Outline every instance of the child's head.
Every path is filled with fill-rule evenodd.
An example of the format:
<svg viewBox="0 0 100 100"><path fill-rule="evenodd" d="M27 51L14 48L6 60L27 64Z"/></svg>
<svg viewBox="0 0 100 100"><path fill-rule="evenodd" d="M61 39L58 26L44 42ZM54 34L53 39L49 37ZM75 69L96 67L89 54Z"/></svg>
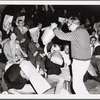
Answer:
<svg viewBox="0 0 100 100"><path fill-rule="evenodd" d="M55 51L60 51L60 49L59 45L55 44L53 44L51 48L51 53Z"/></svg>
<svg viewBox="0 0 100 100"><path fill-rule="evenodd" d="M93 37L90 37L90 44L93 45L96 43L97 39L95 36L91 36Z"/></svg>
<svg viewBox="0 0 100 100"><path fill-rule="evenodd" d="M35 34L32 36L32 40L37 43L38 43L39 35L37 34Z"/></svg>
<svg viewBox="0 0 100 100"><path fill-rule="evenodd" d="M63 51L67 54L69 54L69 45L67 44L65 44L63 48L64 48Z"/></svg>
<svg viewBox="0 0 100 100"><path fill-rule="evenodd" d="M38 23L38 25L37 25L40 30L42 27L42 23Z"/></svg>
<svg viewBox="0 0 100 100"><path fill-rule="evenodd" d="M24 21L22 20L18 20L18 26L20 27L24 26Z"/></svg>

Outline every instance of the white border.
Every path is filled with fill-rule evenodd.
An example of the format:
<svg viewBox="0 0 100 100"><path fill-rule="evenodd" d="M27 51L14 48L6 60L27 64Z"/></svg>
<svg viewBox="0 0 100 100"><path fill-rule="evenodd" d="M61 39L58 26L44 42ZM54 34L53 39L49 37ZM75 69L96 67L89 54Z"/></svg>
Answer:
<svg viewBox="0 0 100 100"><path fill-rule="evenodd" d="M39 0L35 1L26 1L23 0L21 1L22 0L18 1L20 0L16 1L11 0L13 1L9 1L3 0L5 1L0 1L0 5L51 5L49 4L54 5L100 5L100 1L37 1ZM1 94L0 97L0 99L58 99L56 98L61 99L92 99L90 98L95 99L96 99L100 98L100 95L91 94L86 96L87 95L82 96L76 95L50 95L46 94L40 95L33 95L35 94L31 95L21 95L23 94L19 95L15 95L5 94L6 95Z"/></svg>
<svg viewBox="0 0 100 100"><path fill-rule="evenodd" d="M23 1L25 0L11 1L12 0L8 1L4 0L5 1L0 1L0 5L4 4L7 5L15 5L13 4L17 5L15 4L20 5L22 4L27 5L51 5L49 4L56 5L100 5L100 1L39 1L41 0L37 1L39 0L35 1Z"/></svg>

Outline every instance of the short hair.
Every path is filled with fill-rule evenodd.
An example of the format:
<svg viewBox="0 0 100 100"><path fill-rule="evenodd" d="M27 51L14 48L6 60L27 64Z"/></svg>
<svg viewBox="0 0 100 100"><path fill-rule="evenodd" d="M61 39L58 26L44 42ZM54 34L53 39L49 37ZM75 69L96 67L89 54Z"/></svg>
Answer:
<svg viewBox="0 0 100 100"><path fill-rule="evenodd" d="M10 37L13 33L14 34L17 36L17 33L13 31L10 31Z"/></svg>
<svg viewBox="0 0 100 100"><path fill-rule="evenodd" d="M18 19L18 23L22 21L23 23L24 21L20 19L19 21Z"/></svg>
<svg viewBox="0 0 100 100"><path fill-rule="evenodd" d="M73 23L77 25L80 25L80 20L76 17L72 16L68 19L68 23L71 22L69 23Z"/></svg>

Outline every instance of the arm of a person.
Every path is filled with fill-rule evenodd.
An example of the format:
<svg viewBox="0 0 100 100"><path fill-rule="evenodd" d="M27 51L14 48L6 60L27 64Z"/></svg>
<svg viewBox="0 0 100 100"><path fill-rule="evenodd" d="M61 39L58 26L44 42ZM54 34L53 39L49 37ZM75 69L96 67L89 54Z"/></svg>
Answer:
<svg viewBox="0 0 100 100"><path fill-rule="evenodd" d="M1 42L2 47L9 39L9 38L5 39Z"/></svg>
<svg viewBox="0 0 100 100"><path fill-rule="evenodd" d="M28 57L28 55L24 52L20 46L19 44L19 49L22 54L24 57Z"/></svg>
<svg viewBox="0 0 100 100"><path fill-rule="evenodd" d="M69 41L74 40L75 37L76 39L76 34L73 33L75 32L71 32L65 33L61 30L57 28L54 30L54 33L59 39L64 40L68 40Z"/></svg>
<svg viewBox="0 0 100 100"><path fill-rule="evenodd" d="M8 51L9 53L9 49L6 43L3 48L3 51L5 55L6 56L8 61L13 61L13 58L9 55Z"/></svg>

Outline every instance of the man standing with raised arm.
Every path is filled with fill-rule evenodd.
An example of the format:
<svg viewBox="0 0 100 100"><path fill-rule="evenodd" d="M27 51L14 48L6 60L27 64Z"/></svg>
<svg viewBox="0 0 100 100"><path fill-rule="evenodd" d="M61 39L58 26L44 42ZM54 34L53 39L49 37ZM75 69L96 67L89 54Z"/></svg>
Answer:
<svg viewBox="0 0 100 100"><path fill-rule="evenodd" d="M73 61L72 64L72 69L73 88L75 92L75 94L80 95L84 95L89 94L87 90L83 81L83 78L85 74L88 69L90 63L91 55L90 43L90 39L88 31L84 28L84 25L80 25L80 22L78 18L76 17L71 17L68 19L68 23L67 24L70 31L71 31L73 32L64 33L61 29L57 28L54 29L54 32L57 37L62 40L71 41L71 52Z"/></svg>

